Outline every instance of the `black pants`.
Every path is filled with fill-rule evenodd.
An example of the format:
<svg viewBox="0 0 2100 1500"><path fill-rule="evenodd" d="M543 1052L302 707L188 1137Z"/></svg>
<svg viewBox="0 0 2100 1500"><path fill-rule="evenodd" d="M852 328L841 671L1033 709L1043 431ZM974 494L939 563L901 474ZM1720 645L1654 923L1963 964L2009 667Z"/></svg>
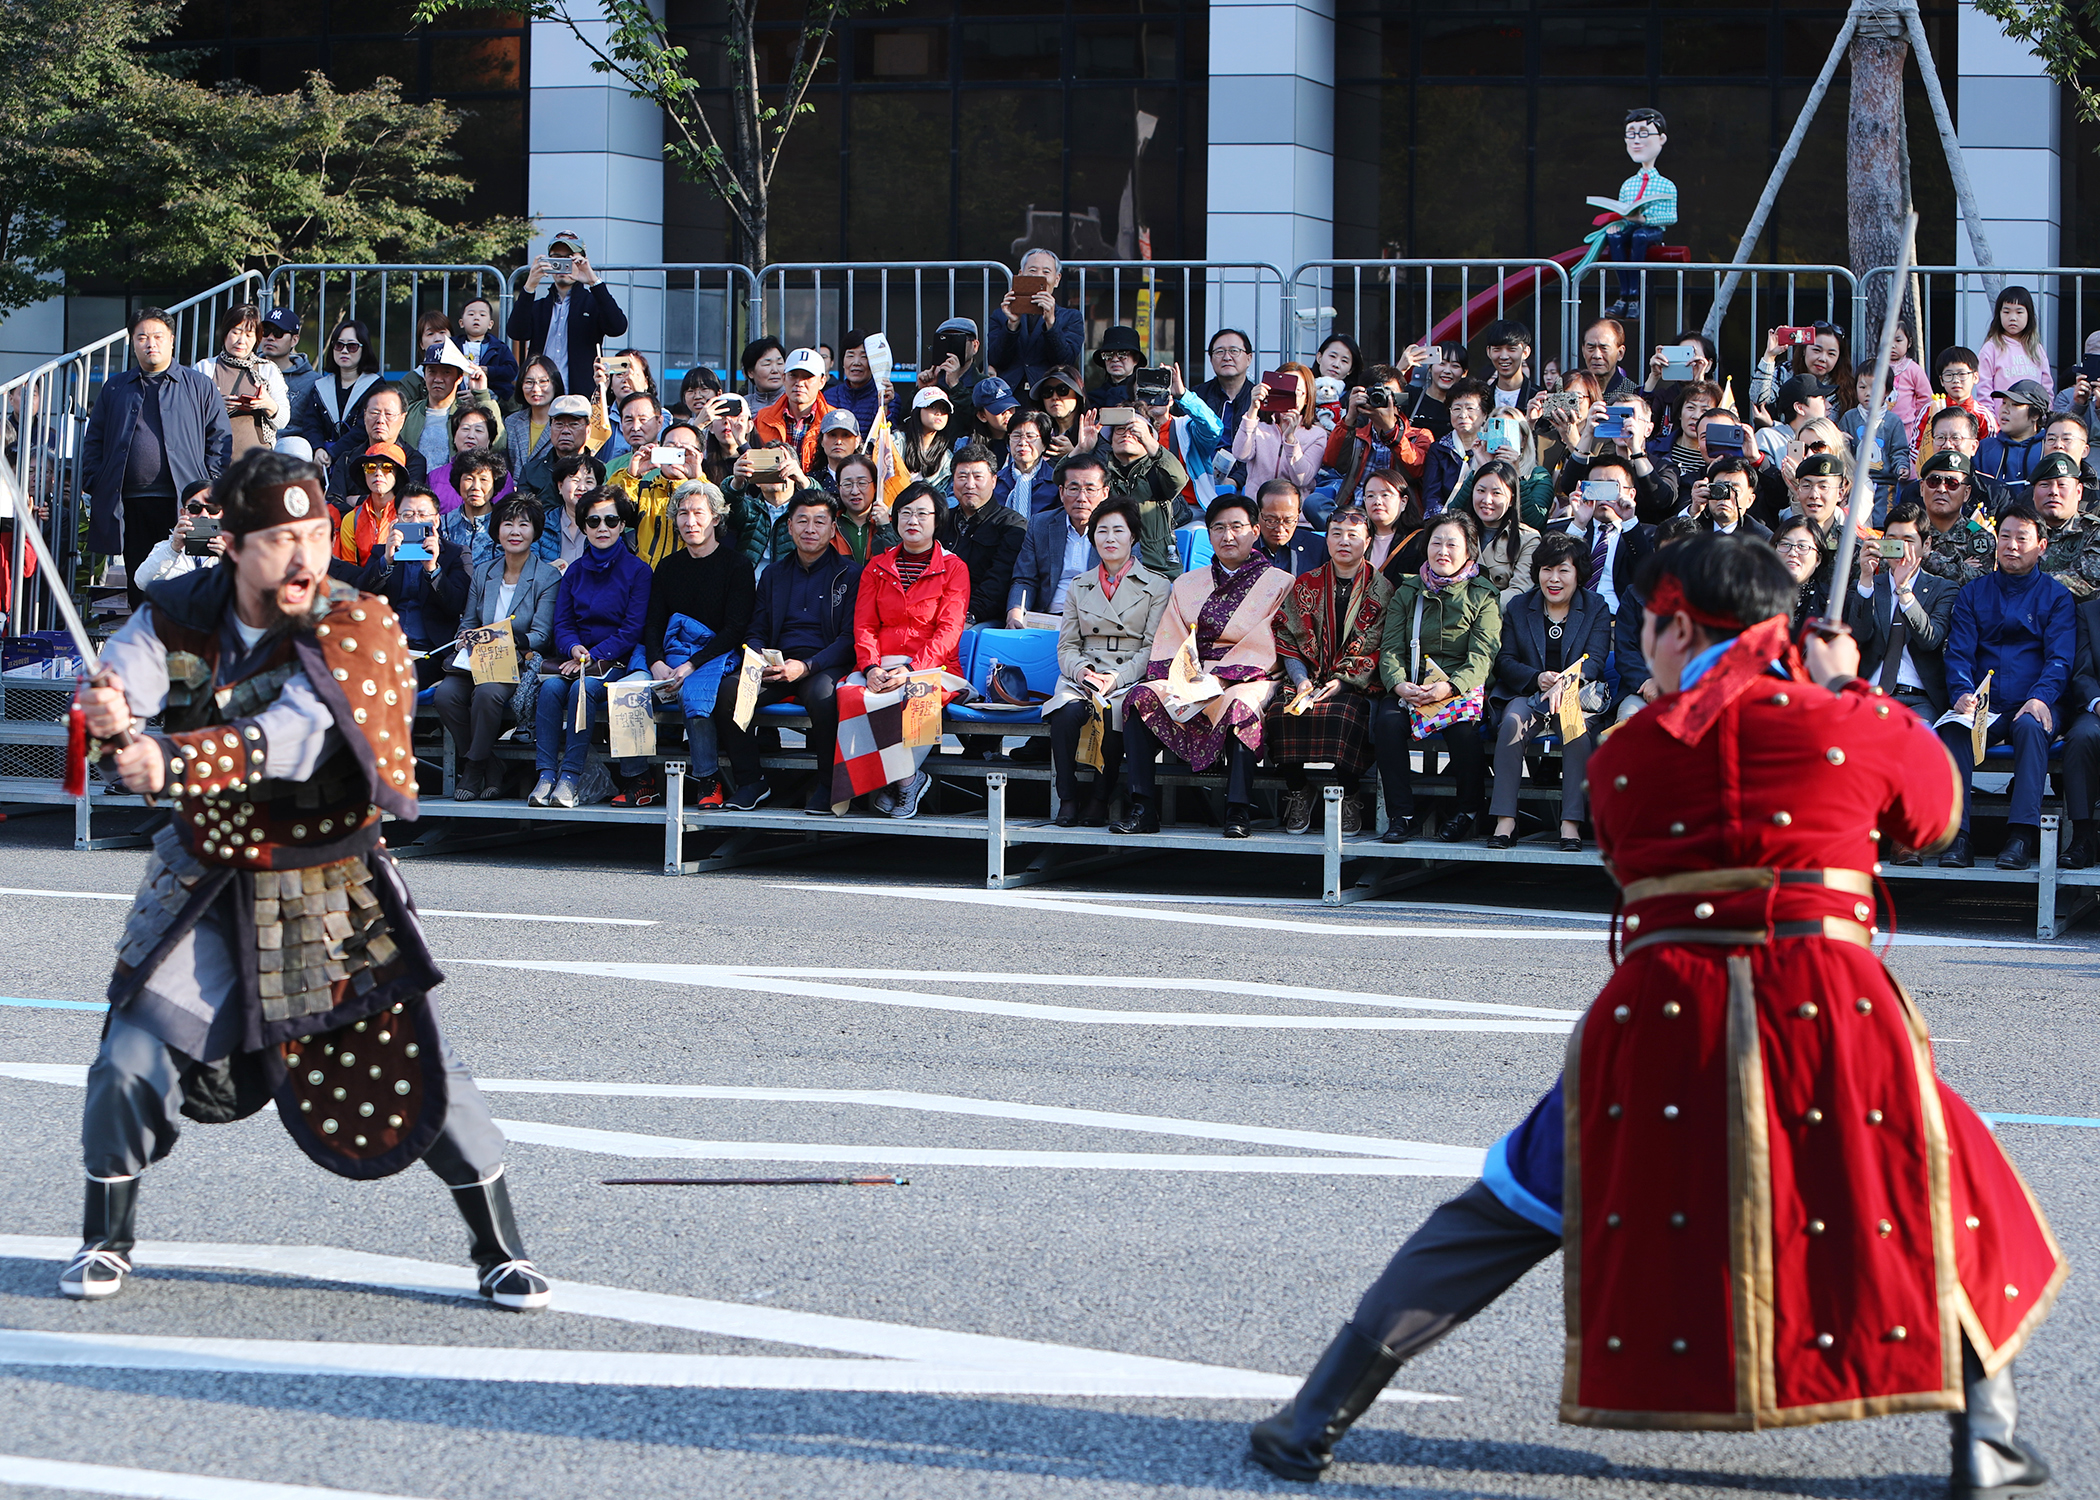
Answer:
<svg viewBox="0 0 2100 1500"><path fill-rule="evenodd" d="M1155 790L1155 761L1161 747L1158 738L1137 714L1127 713L1123 724L1129 759L1129 783L1131 796L1151 800ZM1256 756L1235 734L1227 732L1224 755L1228 783L1226 797L1228 804L1252 805L1251 784Z"/></svg>
<svg viewBox="0 0 2100 1500"><path fill-rule="evenodd" d="M171 537L176 516L177 497L172 493L159 496L126 496L123 500L123 553L126 566L127 590L131 608L137 610L144 597L137 581L139 569L156 544Z"/></svg>
<svg viewBox="0 0 2100 1500"><path fill-rule="evenodd" d="M1380 698L1374 711L1373 736L1388 818L1392 819L1412 817L1415 810L1412 786L1411 753L1415 745L1409 708L1394 698ZM1457 789L1457 810L1461 813L1481 812L1485 800L1486 760L1479 723L1452 724L1440 732L1450 758Z"/></svg>
<svg viewBox="0 0 2100 1500"><path fill-rule="evenodd" d="M516 684L494 683L475 685L469 672L447 670L434 695L435 708L459 755L469 762L484 765L491 759L510 702L516 690Z"/></svg>
<svg viewBox="0 0 2100 1500"><path fill-rule="evenodd" d="M1509 1210L1484 1184L1477 1181L1460 1196L1440 1206L1404 1244L1362 1298L1351 1321L1357 1329L1403 1359L1412 1357L1482 1310L1537 1263L1561 1248L1562 1238Z"/></svg>
<svg viewBox="0 0 2100 1500"><path fill-rule="evenodd" d="M1076 699L1057 708L1046 719L1051 743L1054 785L1060 805L1075 800L1078 795L1078 742L1092 712L1090 703ZM1105 802L1121 767L1124 745L1122 732L1112 730L1104 733L1102 747L1103 765L1093 785L1093 797Z"/></svg>
<svg viewBox="0 0 2100 1500"><path fill-rule="evenodd" d="M807 741L816 758L817 775L827 783L835 756L838 715L835 678L827 672L811 672L794 682L762 685L757 700L758 708L793 699L808 713L811 723ZM742 788L763 778L754 716L752 729L739 728L734 721L735 693L726 689L718 697L714 718L719 739L729 761L734 785Z"/></svg>
<svg viewBox="0 0 2100 1500"><path fill-rule="evenodd" d="M2095 787L2100 784L2100 717L2081 711L2069 724L2063 749L2060 787L2069 817L2077 824L2091 823L2095 816Z"/></svg>

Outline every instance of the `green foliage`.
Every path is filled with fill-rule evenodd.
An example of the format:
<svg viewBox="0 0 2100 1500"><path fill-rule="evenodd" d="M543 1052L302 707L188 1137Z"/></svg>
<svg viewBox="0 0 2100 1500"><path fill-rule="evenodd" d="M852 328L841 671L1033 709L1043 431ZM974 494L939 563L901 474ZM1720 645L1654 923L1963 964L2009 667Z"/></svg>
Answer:
<svg viewBox="0 0 2100 1500"><path fill-rule="evenodd" d="M2044 64L2048 76L2075 99L2080 119L2100 123L2100 94L2086 80L2085 71L2095 54L2092 38L2100 28L2100 0L2078 0L2070 5L2059 0L1977 0L1976 9L1998 21L2009 38L2028 44Z"/></svg>

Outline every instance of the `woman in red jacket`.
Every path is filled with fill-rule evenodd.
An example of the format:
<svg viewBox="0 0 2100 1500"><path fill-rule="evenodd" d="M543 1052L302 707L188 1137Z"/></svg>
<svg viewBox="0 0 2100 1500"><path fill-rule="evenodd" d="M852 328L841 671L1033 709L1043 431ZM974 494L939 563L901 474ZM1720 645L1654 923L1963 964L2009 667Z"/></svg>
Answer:
<svg viewBox="0 0 2100 1500"><path fill-rule="evenodd" d="M906 685L911 673L938 669L960 675L958 649L970 593L967 565L933 540L942 498L931 485L916 481L898 494L891 514L900 545L872 557L862 570L856 604L854 640L858 672L842 693L859 686L872 695L892 692ZM901 818L913 817L931 777L921 768L931 746L857 746L846 722L853 705L842 700L839 758L843 770L859 754L884 759L884 781L870 800L875 811ZM885 720L862 718L879 740ZM909 773L893 777L889 771L902 771L908 754Z"/></svg>

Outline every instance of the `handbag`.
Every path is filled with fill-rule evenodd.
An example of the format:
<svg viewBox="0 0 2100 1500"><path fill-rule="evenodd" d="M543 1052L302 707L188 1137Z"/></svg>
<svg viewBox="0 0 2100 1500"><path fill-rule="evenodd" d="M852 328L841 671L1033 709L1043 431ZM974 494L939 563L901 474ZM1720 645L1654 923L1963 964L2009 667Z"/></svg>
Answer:
<svg viewBox="0 0 2100 1500"><path fill-rule="evenodd" d="M1479 721L1483 718L1485 690L1483 685L1424 708L1410 706L1410 714L1413 736L1419 739L1439 732L1453 724ZM1421 649L1421 625L1426 595L1418 594L1415 604L1412 625L1410 680L1419 681L1423 660ZM1438 680L1448 681L1448 677L1432 661L1428 664L1436 671Z"/></svg>
<svg viewBox="0 0 2100 1500"><path fill-rule="evenodd" d="M1037 706L1047 701L1051 694L1030 688L1024 671L1016 665L995 663L988 675L987 687L990 699L996 703L1020 707Z"/></svg>

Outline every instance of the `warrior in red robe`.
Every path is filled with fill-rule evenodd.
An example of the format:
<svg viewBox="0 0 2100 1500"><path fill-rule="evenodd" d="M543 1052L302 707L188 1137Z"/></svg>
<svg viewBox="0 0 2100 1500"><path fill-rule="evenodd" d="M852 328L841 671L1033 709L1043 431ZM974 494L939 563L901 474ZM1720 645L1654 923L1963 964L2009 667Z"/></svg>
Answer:
<svg viewBox="0 0 2100 1500"><path fill-rule="evenodd" d="M1330 1465L1332 1446L1408 1359L1475 1314L1556 1248L1565 1250L1566 1357L1561 1420L1598 1427L1748 1430L1934 1409L1951 1413L1957 1495L2038 1487L2049 1470L2015 1431L2011 1360L2052 1305L2068 1269L2039 1207L1985 1123L1934 1075L1928 1030L1916 1004L1872 952L1879 846L1944 846L1961 822L1961 783L1931 728L1859 680L1850 639L1812 642L1806 662L1787 639L1793 585L1768 545L1718 535L1681 543L1644 564L1642 648L1666 693L1599 747L1588 767L1597 840L1622 894L1623 959L1573 1032L1561 1078L1524 1123L1490 1148L1481 1181L1431 1214L1373 1285L1292 1403L1253 1430L1253 1457L1280 1476L1311 1481Z"/></svg>

